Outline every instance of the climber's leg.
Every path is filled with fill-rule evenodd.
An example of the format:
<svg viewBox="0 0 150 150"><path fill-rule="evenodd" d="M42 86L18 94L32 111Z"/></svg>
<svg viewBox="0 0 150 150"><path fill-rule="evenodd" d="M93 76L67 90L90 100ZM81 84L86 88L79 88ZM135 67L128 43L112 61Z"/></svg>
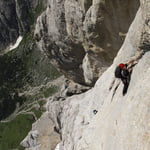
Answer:
<svg viewBox="0 0 150 150"><path fill-rule="evenodd" d="M123 94L124 96L127 92L129 84L128 80L125 78L123 78L121 79L124 85L123 90Z"/></svg>

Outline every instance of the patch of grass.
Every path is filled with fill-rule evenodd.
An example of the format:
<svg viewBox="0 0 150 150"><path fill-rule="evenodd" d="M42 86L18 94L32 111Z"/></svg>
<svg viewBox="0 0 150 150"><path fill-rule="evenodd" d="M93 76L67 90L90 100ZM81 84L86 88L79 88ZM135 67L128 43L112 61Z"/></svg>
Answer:
<svg viewBox="0 0 150 150"><path fill-rule="evenodd" d="M34 112L35 115L37 119L40 118L43 113L42 106L40 109L39 107L39 111L37 108L32 109L31 111Z"/></svg>
<svg viewBox="0 0 150 150"><path fill-rule="evenodd" d="M21 80L25 77L23 76L26 76L25 67L23 62L20 58L16 57L9 56L7 55L3 55L5 56L0 56L0 81L1 85L8 86L10 88L19 88L23 86L23 80Z"/></svg>
<svg viewBox="0 0 150 150"><path fill-rule="evenodd" d="M11 51L3 56L0 56L0 113L0 120L4 119L10 115L14 111L16 107L16 102L22 108L21 110L28 108L28 104L32 103L34 101L39 101L39 99L43 99L50 96L56 92L57 92L57 87L45 87L41 90L30 96L23 96L19 97L18 94L28 90L28 87L34 87L47 84L47 82L51 81L58 78L61 74L50 64L48 59L39 51L36 45L33 37L33 33L25 33L24 37L19 46L15 50ZM0 123L0 150L11 150L16 147L18 150L24 150L19 144L25 137L30 129L33 122L35 121L32 115L20 115L12 121L7 123ZM43 110L42 106L44 102L40 101L40 109L34 109L32 110L35 114L38 119L44 110ZM42 8L38 8L38 12Z"/></svg>
<svg viewBox="0 0 150 150"><path fill-rule="evenodd" d="M44 100L42 100L38 102L40 106L40 107L46 104L46 101Z"/></svg>
<svg viewBox="0 0 150 150"><path fill-rule="evenodd" d="M6 123L0 123L0 150L10 150L16 148L19 150L23 150L24 148L20 146L20 143L31 129L32 125L32 124L34 121L34 120L33 116L29 115L20 115L16 117L13 121Z"/></svg>
<svg viewBox="0 0 150 150"><path fill-rule="evenodd" d="M39 119L43 113L44 112L46 111L44 107L43 107L46 102L43 98L42 100L41 100L37 102L39 105L39 106L40 107L34 108L31 110L35 115L37 119Z"/></svg>
<svg viewBox="0 0 150 150"><path fill-rule="evenodd" d="M24 139L27 134L31 129L32 127L32 123L35 122L35 117L34 119L33 115L28 115L22 114L18 116L13 120L9 122L5 123L0 123L0 150L10 150L18 148L16 149L20 150L24 150L24 148L20 146L20 142ZM34 113L37 119L41 117L41 116L45 110L43 106L45 103L45 101L43 100L41 100L37 102L40 106L40 108L34 108L30 111ZM31 105L30 107L32 107Z"/></svg>
<svg viewBox="0 0 150 150"><path fill-rule="evenodd" d="M28 23L31 25L33 25L36 21L37 18L45 9L43 5L43 4L42 0L39 0L37 5L35 9L28 9L28 13L27 11L26 14L22 15L22 18L20 18L24 21L28 20Z"/></svg>
<svg viewBox="0 0 150 150"><path fill-rule="evenodd" d="M51 96L58 91L58 87L56 86L52 86L48 88L43 90L44 97L46 98Z"/></svg>
<svg viewBox="0 0 150 150"><path fill-rule="evenodd" d="M11 91L8 90L10 89L4 88L0 88L0 120L4 119L10 115L12 113L13 113L16 108L16 103L19 104L20 107L26 100L26 98L22 96L20 98L17 93L13 93L12 95Z"/></svg>
<svg viewBox="0 0 150 150"><path fill-rule="evenodd" d="M40 118L43 112L38 110L34 110L34 112L37 118Z"/></svg>
<svg viewBox="0 0 150 150"><path fill-rule="evenodd" d="M27 29L31 28L32 24L33 26L34 24L35 23L37 18L45 9L43 5L43 4L42 0L37 0L39 1L35 2L34 8L33 6L30 6L30 2L26 2L25 0L17 0L18 5L19 5L22 10L21 12L20 10L20 15L18 19L22 21L24 24L24 25Z"/></svg>

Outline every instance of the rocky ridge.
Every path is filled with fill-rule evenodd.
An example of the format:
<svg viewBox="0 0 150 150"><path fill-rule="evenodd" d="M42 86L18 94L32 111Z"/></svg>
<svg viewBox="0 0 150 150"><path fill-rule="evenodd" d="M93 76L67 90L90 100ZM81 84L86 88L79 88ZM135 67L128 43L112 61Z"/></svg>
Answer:
<svg viewBox="0 0 150 150"><path fill-rule="evenodd" d="M75 95L66 99L56 99L54 98L50 100L49 104L47 104L49 116L55 124L55 128L57 132L61 135L61 142L57 145L56 150L108 150L112 149L121 150L130 150L128 149L137 150L148 150L150 146L150 129L149 122L150 114L149 110L150 102L149 104L150 93L149 95L150 86L149 82L150 78L149 74L150 74L150 4L148 0L141 0L139 9L133 22L130 27L124 42L113 63L103 74L98 80L93 88L87 92L79 95ZM114 72L116 65L121 62L125 63L133 58L137 59L137 63L134 67L132 72L131 79L127 94L124 96L122 95L123 83L119 80L115 79ZM43 43L39 45L49 54L49 52L44 49L45 45ZM30 149L34 149L33 145Z"/></svg>
<svg viewBox="0 0 150 150"><path fill-rule="evenodd" d="M150 28L149 24L150 16L150 5L149 1L141 1L141 5L139 9L135 19L132 24L130 28L124 43L110 68L100 77L95 86L95 87L86 93L79 96L75 96L69 99L67 104L63 107L62 114L60 115L61 125L62 142L60 144L60 149L71 150L71 149L80 150L86 149L87 150L106 150L110 149L125 150L133 149L131 150L142 150L140 149L148 150L150 145L150 136L149 115L150 117L149 108L150 104L149 101L150 95L148 91L150 90L149 78L150 50ZM122 90L123 86L121 82L114 78L114 71L117 64L121 62L127 62L133 58L138 58L136 67L134 67L128 91L126 95L122 97ZM98 111L96 115L93 113L93 109Z"/></svg>
<svg viewBox="0 0 150 150"><path fill-rule="evenodd" d="M40 49L46 53L50 59L51 63L61 70L67 77L81 84L88 85L93 85L97 79L112 62L123 42L126 34L139 6L139 0L125 1L116 0L112 2L111 0L80 0L76 1L70 0L58 0L54 1L50 0L48 2L48 6L45 12L38 18L35 31L35 38Z"/></svg>

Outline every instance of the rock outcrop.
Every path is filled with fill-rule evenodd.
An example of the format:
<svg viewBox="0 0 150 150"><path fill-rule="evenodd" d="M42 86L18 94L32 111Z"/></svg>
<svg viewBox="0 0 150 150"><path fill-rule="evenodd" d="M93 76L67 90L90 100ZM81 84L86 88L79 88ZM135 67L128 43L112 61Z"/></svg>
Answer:
<svg viewBox="0 0 150 150"><path fill-rule="evenodd" d="M64 102L63 106L57 114L59 114L59 121L61 132L62 142L58 144L59 150L109 150L113 149L118 150L130 150L128 149L137 150L149 150L150 144L150 115L149 108L150 104L149 100L150 96L150 86L149 82L150 78L149 74L150 74L150 24L149 25L150 17L150 2L147 0L141 0L139 9L135 19L132 24L129 30L125 41L113 63L109 69L102 75L96 83L95 87L87 92L87 93L69 98ZM126 95L124 97L122 94L123 85L122 82L114 77L114 71L117 64L121 62L127 62L133 58L138 58L137 63L134 67L132 72L130 84ZM55 106L56 105L61 102L55 102ZM50 110L54 110L51 105ZM49 114L52 116L52 113ZM138 56L140 53L140 57Z"/></svg>
<svg viewBox="0 0 150 150"><path fill-rule="evenodd" d="M21 145L27 149L31 150L35 150L39 149L44 150L55 150L53 149L57 146L56 145L60 140L58 133L54 132L54 125L48 116L48 113L44 113L40 119L35 123L33 125L32 130L34 131L30 131L28 135L21 143Z"/></svg>
<svg viewBox="0 0 150 150"><path fill-rule="evenodd" d="M17 38L19 34L19 28L17 20L17 18L13 16L16 16L16 12L14 0L8 1L2 0L0 3L0 9L1 7L0 16L0 32L1 30L0 37L0 48L1 50L5 48L6 48L6 45L7 47L9 43L14 42L14 39L18 39Z"/></svg>
<svg viewBox="0 0 150 150"><path fill-rule="evenodd" d="M51 1L49 0L49 6L45 12L38 19L38 20L35 32L35 37L39 45L40 49L45 51L53 64L60 68L66 75L77 82L84 84L91 84L96 78L102 68L105 70L107 66L111 63L123 41L121 38L124 37L127 30L128 32L124 42L111 66L104 72L98 80L93 88L85 93L69 97L65 99L61 97L52 97L47 105L48 115L55 125L54 130L60 134L60 140L55 149L56 150L131 150L149 150L150 144L150 113L149 108L150 104L149 100L150 96L150 86L149 82L150 78L150 8L150 0L140 0L140 6L133 22L128 30L128 27L133 18L138 6L138 1L122 1L118 0L114 1L105 0L81 1L61 0ZM127 93L124 97L122 94L123 86L122 82L114 77L114 71L117 65L121 62L126 63L132 59L137 59L137 63L134 67L131 75L131 79ZM46 149L32 145L26 150L36 149L41 150L48 150ZM33 127L33 132L38 129Z"/></svg>
<svg viewBox="0 0 150 150"><path fill-rule="evenodd" d="M16 43L15 42L19 35L23 35L24 33L29 32L32 27L32 26L34 23L35 19L37 16L46 5L44 4L47 4L46 0L43 1L39 0L11 0L7 1L5 0L1 0L0 3L0 32L1 30L0 37L0 51L2 51L12 43Z"/></svg>
<svg viewBox="0 0 150 150"><path fill-rule="evenodd" d="M134 17L139 6L139 1L135 0L129 1L130 0L124 1L116 0L112 2L111 0L80 0L76 1L72 0L58 0L54 1L50 0L48 2L48 6L45 12L38 18L35 33L35 38L41 50L44 50L50 59L52 64L59 68L67 77L81 84L93 85L97 79L112 62L123 42L129 27Z"/></svg>

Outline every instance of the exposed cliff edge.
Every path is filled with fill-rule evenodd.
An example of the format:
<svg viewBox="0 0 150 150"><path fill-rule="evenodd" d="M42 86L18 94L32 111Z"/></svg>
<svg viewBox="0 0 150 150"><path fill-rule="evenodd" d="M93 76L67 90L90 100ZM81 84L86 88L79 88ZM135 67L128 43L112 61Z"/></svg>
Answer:
<svg viewBox="0 0 150 150"><path fill-rule="evenodd" d="M53 64L57 67L69 78L81 84L93 85L97 79L112 62L123 42L124 38L133 19L136 13L139 6L139 0L125 1L116 0L112 2L112 0L80 0L76 1L72 0L48 0L48 6L45 12L38 18L35 33L35 37L39 46L41 50L44 50L50 59Z"/></svg>
<svg viewBox="0 0 150 150"><path fill-rule="evenodd" d="M61 136L61 142L57 146L56 150L109 150L113 149L118 150L149 150L150 144L150 113L149 109L150 103L149 101L150 97L150 83L149 85L150 77L150 30L150 4L149 0L141 0L139 9L133 22L128 32L124 42L112 65L108 68L98 80L95 85L92 89L85 93L80 95L76 95L66 99L65 101L61 99L59 101L54 99L49 102L48 109L50 118L52 119L56 126L57 132L59 132ZM133 58L137 57L139 53L143 54L139 58L133 70L130 83L127 94L123 97L122 93L123 86L122 82L114 78L114 72L116 65L121 62L126 62ZM54 47L54 43L58 46L55 40L59 37L56 31L55 39L51 37L54 41L48 40ZM46 44L41 43L42 48L45 48ZM53 19L48 23L56 23ZM94 115L93 110L99 111ZM34 150L34 146L29 148ZM47 30L47 33L51 31L53 30ZM48 54L51 53L45 49ZM58 2L62 3L65 1L60 1ZM38 40L44 40L43 38ZM46 46L50 46L49 44Z"/></svg>
<svg viewBox="0 0 150 150"><path fill-rule="evenodd" d="M130 28L124 43L117 56L114 61L113 65L103 74L97 82L94 88L86 93L79 96L75 96L67 100L70 104L65 105L62 111L61 117L61 127L62 141L60 144L60 148L62 145L62 149L69 150L84 150L82 149L91 150L108 150L112 149L121 150L142 150L140 149L148 150L150 146L150 125L149 127L150 115L149 108L150 104L149 100L150 96L149 89L150 91L150 86L149 82L150 78L149 74L150 72L150 8L150 2L147 0L141 1L141 5L139 9L135 19ZM123 84L119 81L114 78L114 71L117 64L121 62L127 62L132 58L136 56L139 51L144 51L144 55L138 60L138 64L134 67L128 91L126 95L122 97L122 92ZM99 112L95 115L92 113L95 108ZM111 90L110 89L114 80L115 81ZM120 85L116 91L116 86Z"/></svg>

